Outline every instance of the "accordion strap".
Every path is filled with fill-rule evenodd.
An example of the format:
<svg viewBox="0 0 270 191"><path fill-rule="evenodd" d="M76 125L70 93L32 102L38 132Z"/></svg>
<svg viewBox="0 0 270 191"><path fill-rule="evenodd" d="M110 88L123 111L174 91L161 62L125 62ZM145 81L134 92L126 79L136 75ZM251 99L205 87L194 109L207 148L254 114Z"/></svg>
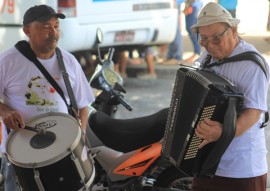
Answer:
<svg viewBox="0 0 270 191"><path fill-rule="evenodd" d="M266 62L263 56L262 57L259 53L252 51L247 51L231 57L225 58L222 60L218 62L211 63L211 60L212 58L210 54L208 54L202 64L202 68L205 69L210 68L215 66L219 66L223 64L239 61L250 60L252 61L260 67L263 71L266 77L267 78L268 78L268 74L266 64ZM267 122L269 121L269 115L268 110L265 114L264 121L260 127L262 128L266 126L267 126Z"/></svg>
<svg viewBox="0 0 270 191"><path fill-rule="evenodd" d="M201 173L203 174L207 174L208 169L216 169L222 156L231 142L232 140L235 136L236 129L237 109L237 105L238 99L235 95L235 97L229 97L227 110L226 111L224 117L222 132L220 139L216 142L216 145L206 158L203 164L203 168L201 169Z"/></svg>
<svg viewBox="0 0 270 191"><path fill-rule="evenodd" d="M264 58L258 53L253 51L247 51L231 57L225 58L222 60L218 62L210 63L212 57L208 54L206 58L203 63L203 68L210 68L214 66L220 66L220 65L232 62L247 60L251 60L259 66L263 71L266 77L268 77L267 72L266 66L266 62Z"/></svg>

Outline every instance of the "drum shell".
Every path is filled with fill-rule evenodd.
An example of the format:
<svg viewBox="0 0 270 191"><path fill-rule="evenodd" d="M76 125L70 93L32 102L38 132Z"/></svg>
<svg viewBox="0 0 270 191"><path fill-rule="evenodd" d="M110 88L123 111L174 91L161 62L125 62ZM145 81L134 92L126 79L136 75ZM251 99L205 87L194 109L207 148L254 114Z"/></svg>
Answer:
<svg viewBox="0 0 270 191"><path fill-rule="evenodd" d="M13 164L15 171L21 186L24 191L39 191L38 187L35 181L35 169L39 172L40 179L45 190L52 191L58 191L63 190L76 191L80 189L84 186L84 182L82 182L77 168L75 164L71 158L73 154L69 154L61 160L58 161L50 165L38 168L24 168ZM85 182L86 184L90 178L93 172L93 165L90 159L85 161L80 160L80 164L84 173L86 175ZM82 146L80 143L73 152L77 157L82 151Z"/></svg>
<svg viewBox="0 0 270 191"><path fill-rule="evenodd" d="M21 157L18 155L27 154L23 152L19 153L18 149L12 149L15 147L21 148L18 142L22 136L24 140L28 135L30 140L33 135L33 132L25 130L20 130L15 132L11 132L7 141L7 155L9 160L13 166L20 184L24 191L39 191L40 184L46 191L63 190L75 191L79 190L85 186L89 187L93 181L95 173L93 162L87 152L87 147L85 146L81 136L81 131L76 120L68 115L60 113L51 113L49 114L43 114L34 118L30 124L32 125L41 121L45 121L50 117L50 121L55 120L57 125L64 123L64 127L54 127L50 129L50 131L56 133L56 139L61 141L56 141L41 155L47 159L41 160L42 157L34 156L41 153L42 149L36 151L32 148L32 152L28 153L30 159L35 158L30 162L26 162L25 157ZM61 151L52 151L58 149L57 144L61 144ZM63 144L63 139L71 139ZM22 150L27 150L21 144ZM45 157L47 152L50 157ZM37 158L37 163L33 162ZM48 153L51 149L52 154ZM59 129L61 133L59 135ZM71 133L72 135L67 135ZM56 128L56 130L52 129ZM29 147L29 143L27 147Z"/></svg>

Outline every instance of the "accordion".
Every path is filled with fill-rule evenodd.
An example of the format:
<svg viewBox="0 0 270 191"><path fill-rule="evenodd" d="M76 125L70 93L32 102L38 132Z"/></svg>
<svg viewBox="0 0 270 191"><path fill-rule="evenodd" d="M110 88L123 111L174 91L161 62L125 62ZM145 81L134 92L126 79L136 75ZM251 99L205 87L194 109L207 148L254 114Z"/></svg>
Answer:
<svg viewBox="0 0 270 191"><path fill-rule="evenodd" d="M231 142L235 135L235 126L237 115L241 111L244 98L243 94L237 92L235 86L226 79L211 72L203 70L199 70L191 67L181 67L177 72L173 90L166 126L164 138L162 146L162 156L167 159L182 172L188 176L210 177L214 175L220 160L223 154ZM223 124L222 134L219 140L208 144L200 149L198 147L202 140L196 136L195 131L197 124L205 118L217 121Z"/></svg>

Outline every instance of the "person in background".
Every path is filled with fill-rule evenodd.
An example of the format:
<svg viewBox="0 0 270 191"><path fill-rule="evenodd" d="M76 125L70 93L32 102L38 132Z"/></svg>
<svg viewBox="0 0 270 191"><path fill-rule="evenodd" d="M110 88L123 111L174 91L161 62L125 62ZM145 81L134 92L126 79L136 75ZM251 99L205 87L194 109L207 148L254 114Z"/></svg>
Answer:
<svg viewBox="0 0 270 191"><path fill-rule="evenodd" d="M156 79L157 77L155 70L155 57L153 47L149 47L145 48L142 52L142 56L144 57L147 67L147 71L145 72L139 73L137 76L138 79L147 80Z"/></svg>
<svg viewBox="0 0 270 191"><path fill-rule="evenodd" d="M61 97L56 91L52 91L53 87L34 64L25 57L14 47L0 54L0 101L0 115L3 121L2 128L2 142L1 144L2 158L1 170L5 178L4 185L5 191L16 191L20 190L13 167L7 163L6 152L5 148L8 131L16 130L19 128L24 128L26 123L33 117L43 113L52 112L68 113L67 106ZM39 61L57 82L63 91L67 100L69 100L64 80L61 73L55 51L60 37L59 18L63 20L66 16L60 13L56 13L54 9L46 5L38 5L28 9L25 13L23 19L23 30L28 39L28 43ZM64 63L68 74L78 107L78 116L81 121L81 129L85 132L88 122L88 105L94 101L93 93L82 69L75 57L63 49L59 48L62 54Z"/></svg>
<svg viewBox="0 0 270 191"><path fill-rule="evenodd" d="M261 126L264 121L264 114L267 110L267 94L269 82L269 64L266 62L266 76L259 65L250 60L244 61L237 61L207 68L210 71L225 78L234 84L238 92L243 93L245 97L242 110L239 114L236 120L236 132L234 138L221 158L214 177L210 178L206 178L194 177L192 188L193 191L252 191L266 191L267 173L268 167L267 167L265 131ZM210 2L203 7L198 16L197 23L192 26L191 30L199 36L199 43L206 49L196 61L205 64L205 60L209 60L206 66L220 61L224 59L247 51L252 51L259 53L254 46L244 41L239 35L237 30L240 20L233 17L225 8L214 2ZM218 140L222 133L222 124L218 122L209 119L205 119L198 124L196 130L196 134L202 141L198 148L201 148L210 143Z"/></svg>
<svg viewBox="0 0 270 191"><path fill-rule="evenodd" d="M143 64L144 62L144 61L141 51L136 50L138 54L138 57L134 57L133 52L135 50L129 50L128 53L128 63L131 64L135 65L139 64Z"/></svg>
<svg viewBox="0 0 270 191"><path fill-rule="evenodd" d="M268 31L270 31L270 0L268 0L268 15L266 29Z"/></svg>
<svg viewBox="0 0 270 191"><path fill-rule="evenodd" d="M270 0L268 0L268 16L267 20L266 29L269 33L270 29ZM264 39L266 40L264 41L268 41L266 42L270 43L270 37L268 37ZM270 55L270 52L269 53Z"/></svg>
<svg viewBox="0 0 270 191"><path fill-rule="evenodd" d="M178 17L177 24L176 35L173 41L168 46L167 54L166 56L166 60L162 63L165 64L177 64L181 62L182 61L183 51L183 47L182 43L183 41L181 31L181 6L184 1L185 0L177 0Z"/></svg>
<svg viewBox="0 0 270 191"><path fill-rule="evenodd" d="M192 55L188 58L184 60L183 59L183 63L187 63L190 64L200 56L201 50L200 45L199 45L195 35L192 32L190 28L193 25L197 22L197 17L198 13L202 7L203 5L203 4L202 0L186 0L185 3L184 15L185 14L186 29L192 42L192 43L194 50Z"/></svg>
<svg viewBox="0 0 270 191"><path fill-rule="evenodd" d="M141 53L141 55L144 59L147 66L147 71L144 71L138 74L137 77L139 79L145 79L143 80L152 79L156 79L155 64L155 59L154 52L152 47L148 47L144 49L142 50L144 51L138 50L139 56ZM116 50L114 55L113 57L113 61L115 64L115 71L119 73L124 79L128 77L126 72L128 61L128 56L126 55L126 51L122 50Z"/></svg>
<svg viewBox="0 0 270 191"><path fill-rule="evenodd" d="M219 4L223 7L229 12L230 12L233 18L236 18L236 12L237 8L238 0L215 0L215 2Z"/></svg>
<svg viewBox="0 0 270 191"><path fill-rule="evenodd" d="M119 73L122 78L124 79L128 77L126 71L128 60L128 58L127 58L125 50L116 50L114 53L114 54L112 59L115 65L114 66L115 71Z"/></svg>
<svg viewBox="0 0 270 191"><path fill-rule="evenodd" d="M91 55L90 51L77 51L72 53L78 61L80 63L85 75L86 75L87 80L89 80L93 74L95 70L96 65L97 65L96 61L92 59L92 53Z"/></svg>

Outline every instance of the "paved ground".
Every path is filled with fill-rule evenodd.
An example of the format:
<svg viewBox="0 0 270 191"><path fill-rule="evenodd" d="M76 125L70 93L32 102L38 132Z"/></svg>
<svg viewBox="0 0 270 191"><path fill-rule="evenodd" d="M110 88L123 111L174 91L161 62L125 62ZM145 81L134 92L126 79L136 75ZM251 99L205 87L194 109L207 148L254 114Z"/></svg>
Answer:
<svg viewBox="0 0 270 191"><path fill-rule="evenodd" d="M128 75L132 77L126 79L124 85L127 91L125 98L133 107L133 111L130 112L120 106L116 118L120 118L122 119L138 117L148 115L158 111L159 110L166 107L169 107L176 70L180 67L176 65L168 65L156 64L156 70L158 78L155 80L140 80L135 77L137 72L145 70L145 65L137 65L128 67ZM270 64L270 56L267 54L270 50L269 45L263 40L265 36L243 36L244 39L254 44L264 55ZM268 149L270 152L270 127L266 127L266 137L268 145ZM188 41L187 37L184 37L184 43L185 41L188 49L189 49ZM268 163L270 167L270 154L268 154ZM268 178L268 186L270 191L270 178ZM268 99L268 105L270 110L270 99Z"/></svg>

